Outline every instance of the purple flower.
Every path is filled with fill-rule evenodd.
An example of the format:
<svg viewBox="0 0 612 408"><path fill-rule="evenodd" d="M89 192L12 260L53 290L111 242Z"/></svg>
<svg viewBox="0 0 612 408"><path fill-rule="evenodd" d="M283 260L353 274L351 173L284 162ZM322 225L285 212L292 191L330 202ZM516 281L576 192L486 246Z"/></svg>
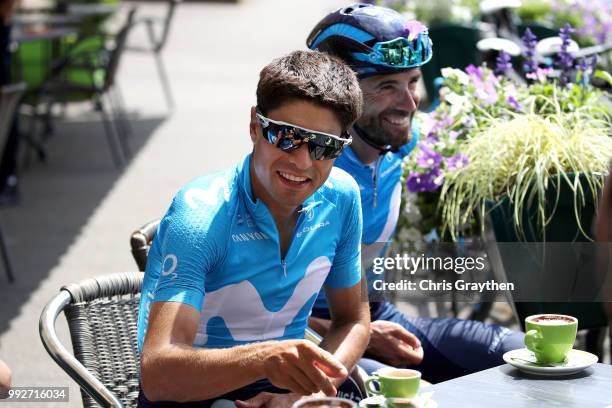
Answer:
<svg viewBox="0 0 612 408"><path fill-rule="evenodd" d="M552 68L540 68L538 67L535 72L531 72L526 74L526 78L543 83L547 81L548 77L548 75L552 72Z"/></svg>
<svg viewBox="0 0 612 408"><path fill-rule="evenodd" d="M469 160L467 156L461 153L459 153L447 159L446 163L447 167L448 170L453 171L461 169L466 166L469 162Z"/></svg>
<svg viewBox="0 0 612 408"><path fill-rule="evenodd" d="M561 71L559 79L560 86L564 86L569 83L572 69L574 64L573 56L568 51L570 44L570 34L576 31L567 23L566 26L560 29L559 33L559 37L563 40L559 51L557 54L557 65Z"/></svg>
<svg viewBox="0 0 612 408"><path fill-rule="evenodd" d="M465 71L471 76L475 79L482 81L484 76L484 71L482 67L477 67L472 64L471 64L466 67Z"/></svg>
<svg viewBox="0 0 612 408"><path fill-rule="evenodd" d="M408 177L406 183L407 187L410 192L432 192L436 190L443 184L444 178L440 168L436 168L424 174L415 173L411 173Z"/></svg>
<svg viewBox="0 0 612 408"><path fill-rule="evenodd" d="M406 34L409 35L408 39L409 41L413 41L418 35L419 34L423 32L427 32L428 30L426 26L420 22L416 20L412 20L405 23Z"/></svg>
<svg viewBox="0 0 612 408"><path fill-rule="evenodd" d="M522 112L523 111L523 107L522 106L514 96L508 96L507 98L507 102L514 110L518 112Z"/></svg>
<svg viewBox="0 0 612 408"><path fill-rule="evenodd" d="M462 123L462 124L465 128L469 128L473 126L474 125L476 121L474 115L472 114L469 115L463 118Z"/></svg>
<svg viewBox="0 0 612 408"><path fill-rule="evenodd" d="M425 169L438 168L442 160L442 155L429 147L424 143L419 143L419 154L416 162L418 166Z"/></svg>
<svg viewBox="0 0 612 408"><path fill-rule="evenodd" d="M427 136L434 136L438 135L440 131L445 129L451 126L453 122L453 118L449 116L445 116L435 113L433 117L434 122Z"/></svg>
<svg viewBox="0 0 612 408"><path fill-rule="evenodd" d="M534 72L538 67L535 55L536 55L535 50L537 43L537 37L533 34L529 28L527 28L522 38L524 49L523 53L525 60L523 67L524 72L527 73Z"/></svg>
<svg viewBox="0 0 612 408"><path fill-rule="evenodd" d="M485 70L481 67L476 67L471 64L466 67L466 72L470 75L472 84L476 88L475 97L488 103L489 104L496 104L498 97L496 87L499 83L499 81L495 75L485 75Z"/></svg>
<svg viewBox="0 0 612 408"><path fill-rule="evenodd" d="M507 71L512 70L511 57L508 53L503 50L501 50L496 60L496 64L495 73L497 75L505 75Z"/></svg>
<svg viewBox="0 0 612 408"><path fill-rule="evenodd" d="M587 62L586 58L581 58L579 62L576 64L575 69L581 71L581 86L586 87L590 82L590 77L592 73L594 67L596 66L598 57L596 53L592 58L590 62Z"/></svg>

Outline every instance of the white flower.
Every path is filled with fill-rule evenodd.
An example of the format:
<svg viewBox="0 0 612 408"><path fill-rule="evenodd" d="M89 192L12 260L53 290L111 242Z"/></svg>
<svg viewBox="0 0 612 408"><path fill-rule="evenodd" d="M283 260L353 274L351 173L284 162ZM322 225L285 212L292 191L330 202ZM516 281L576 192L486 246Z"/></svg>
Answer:
<svg viewBox="0 0 612 408"><path fill-rule="evenodd" d="M441 69L441 73L444 78L448 78L450 79L455 78L460 84L464 85L468 85L470 80L468 74L466 74L463 70L447 67Z"/></svg>

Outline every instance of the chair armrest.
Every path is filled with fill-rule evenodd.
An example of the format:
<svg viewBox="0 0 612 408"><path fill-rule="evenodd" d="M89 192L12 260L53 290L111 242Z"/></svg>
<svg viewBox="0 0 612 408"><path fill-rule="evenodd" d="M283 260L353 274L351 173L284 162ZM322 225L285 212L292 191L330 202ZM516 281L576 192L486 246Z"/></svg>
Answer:
<svg viewBox="0 0 612 408"><path fill-rule="evenodd" d="M45 307L42 312L39 322L39 331L42 342L45 348L49 354L58 365L90 395L100 404L104 407L120 408L124 408L123 404L69 352L61 343L55 330L55 322L60 312L73 301L70 293L66 290L61 290Z"/></svg>

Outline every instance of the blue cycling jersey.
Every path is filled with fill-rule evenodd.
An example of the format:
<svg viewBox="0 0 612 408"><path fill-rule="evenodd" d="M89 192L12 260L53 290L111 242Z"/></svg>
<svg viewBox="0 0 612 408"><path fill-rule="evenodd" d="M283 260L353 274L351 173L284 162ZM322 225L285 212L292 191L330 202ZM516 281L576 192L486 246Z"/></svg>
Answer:
<svg viewBox="0 0 612 408"><path fill-rule="evenodd" d="M395 232L399 216L402 186L400 181L402 173L402 161L414 148L418 142L419 134L417 127L413 127L411 141L405 145L397 152L389 152L380 156L373 164L365 165L355 155L350 147L346 148L333 165L344 170L354 177L359 186L363 215L362 256L362 266L366 272L366 276L369 283L373 282L375 277L372 271L372 265L375 258L384 255ZM324 310L328 307L324 292L321 292L316 301L315 308ZM371 283L368 289L372 290Z"/></svg>
<svg viewBox="0 0 612 408"><path fill-rule="evenodd" d="M292 240L284 259L281 259L278 230L269 210L261 200L253 201L249 166L250 155L243 162L232 169L199 178L186 185L177 195L162 221L150 250L143 286L138 325L138 345L141 350L146 330L151 302L171 301L189 304L200 312L200 321L193 347L220 348L266 340L303 338L309 314L315 299L324 284L334 288L345 288L358 284L361 278L360 257L360 238L362 230L362 217L357 185L345 171L334 168L325 184L303 203Z"/></svg>

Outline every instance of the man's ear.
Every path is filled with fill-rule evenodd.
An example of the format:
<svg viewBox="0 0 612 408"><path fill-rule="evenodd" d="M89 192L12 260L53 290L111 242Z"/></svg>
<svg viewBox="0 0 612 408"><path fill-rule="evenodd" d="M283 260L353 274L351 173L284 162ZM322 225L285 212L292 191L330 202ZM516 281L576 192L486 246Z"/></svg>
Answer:
<svg viewBox="0 0 612 408"><path fill-rule="evenodd" d="M258 120L256 114L257 111L255 106L252 106L251 109L250 122L249 126L250 136L253 143L257 142L258 136L258 130L260 129L260 125Z"/></svg>

